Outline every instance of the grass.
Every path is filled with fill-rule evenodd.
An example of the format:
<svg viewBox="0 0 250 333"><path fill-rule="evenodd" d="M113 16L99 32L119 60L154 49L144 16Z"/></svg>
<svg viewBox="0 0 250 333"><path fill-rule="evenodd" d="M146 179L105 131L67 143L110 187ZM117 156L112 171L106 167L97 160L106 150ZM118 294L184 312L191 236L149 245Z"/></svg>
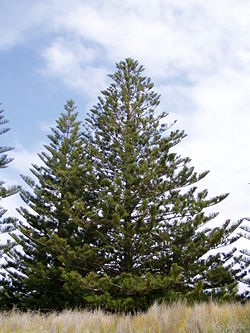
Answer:
<svg viewBox="0 0 250 333"><path fill-rule="evenodd" d="M17 311L5 312L0 313L0 332L3 333L169 333L215 333L219 332L228 333L250 333L250 302L244 305L236 304L228 304L220 305L215 303L201 304L197 304L193 306L189 306L183 303L177 303L170 306L154 304L147 313L140 313L134 316L128 315L106 314L101 311L90 312L88 311L64 311L60 313L51 313L46 315L32 312L26 313L22 313Z"/></svg>

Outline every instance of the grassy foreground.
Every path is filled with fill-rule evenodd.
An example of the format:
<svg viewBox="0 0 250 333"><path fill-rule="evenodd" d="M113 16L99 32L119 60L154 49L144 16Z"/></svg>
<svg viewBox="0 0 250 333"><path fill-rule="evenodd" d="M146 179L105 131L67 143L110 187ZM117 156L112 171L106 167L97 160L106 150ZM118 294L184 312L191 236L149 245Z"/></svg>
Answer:
<svg viewBox="0 0 250 333"><path fill-rule="evenodd" d="M170 306L160 305L155 305L149 309L148 313L141 313L134 316L128 315L120 315L106 314L101 311L90 312L86 311L65 311L61 313L51 313L46 315L35 313L22 313L15 311L0 313L0 332L3 333L66 333L153 333L177 333L181 332L190 333L200 332L213 333L219 332L242 333L250 333L250 303L244 305L236 304L230 304L220 305L213 303L188 306L182 303L178 303Z"/></svg>

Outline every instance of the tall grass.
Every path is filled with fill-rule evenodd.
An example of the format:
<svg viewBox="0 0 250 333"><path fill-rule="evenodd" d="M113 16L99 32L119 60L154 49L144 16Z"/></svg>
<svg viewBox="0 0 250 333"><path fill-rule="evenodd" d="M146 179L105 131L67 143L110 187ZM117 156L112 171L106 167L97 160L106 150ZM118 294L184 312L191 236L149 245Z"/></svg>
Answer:
<svg viewBox="0 0 250 333"><path fill-rule="evenodd" d="M183 303L177 303L170 306L161 304L152 306L147 313L140 313L134 316L128 315L106 314L101 311L90 312L86 311L64 311L60 313L51 313L46 315L32 312L26 313L15 311L0 313L0 332L5 333L106 333L190 333L198 333L202 332L211 333L221 332L226 333L250 333L250 303L244 305L236 304L229 304L219 305L214 303L200 304L189 306Z"/></svg>

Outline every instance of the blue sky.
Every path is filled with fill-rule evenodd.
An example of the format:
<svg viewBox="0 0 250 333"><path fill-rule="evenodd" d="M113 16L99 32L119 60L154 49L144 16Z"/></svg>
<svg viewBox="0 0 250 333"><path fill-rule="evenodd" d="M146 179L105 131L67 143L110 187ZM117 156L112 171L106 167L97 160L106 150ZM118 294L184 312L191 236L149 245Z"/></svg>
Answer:
<svg viewBox="0 0 250 333"><path fill-rule="evenodd" d="M12 154L15 159L8 169L1 172L7 184L23 184L18 174L28 174L31 162L39 162L37 155L41 150L51 126L58 117L67 99L72 97L76 103L82 120L91 105L95 104L100 91L108 85L107 74L114 72L115 63L127 57L133 57L145 66L147 74L155 84L155 90L161 94L160 110L169 112L169 121L177 119L176 129L184 129L188 136L177 148L178 152L185 156L189 156L197 171L211 170L210 174L199 185L201 189L208 188L211 196L230 192L230 196L213 210L221 212L216 221L223 222L230 217L234 220L250 215L250 155L248 147L250 140L250 45L249 33L250 29L250 1L224 0L184 0L175 0L109 0L105 1L63 0L0 0L0 100L5 111L6 118L10 120L11 131L1 138L1 143L16 147ZM20 202L17 197L11 197L4 203L11 213Z"/></svg>
<svg viewBox="0 0 250 333"><path fill-rule="evenodd" d="M6 51L0 53L1 76L0 83L1 99L2 107L6 110L5 115L10 121L10 125L13 131L7 136L13 138L24 145L28 149L32 149L34 143L39 142L44 135L40 132L44 127L42 126L55 120L62 108L67 98L72 97L80 104L84 106L84 97L74 92L59 81L47 80L40 72L43 61L37 51L41 49L38 45L37 49L31 48L27 45L19 45Z"/></svg>

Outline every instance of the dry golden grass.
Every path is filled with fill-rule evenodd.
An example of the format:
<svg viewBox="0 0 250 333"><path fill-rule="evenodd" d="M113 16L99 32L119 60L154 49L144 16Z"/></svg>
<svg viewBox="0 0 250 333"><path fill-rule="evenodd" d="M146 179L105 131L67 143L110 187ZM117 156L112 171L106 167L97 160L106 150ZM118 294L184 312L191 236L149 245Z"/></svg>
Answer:
<svg viewBox="0 0 250 333"><path fill-rule="evenodd" d="M128 315L106 314L101 311L90 312L86 311L64 311L61 313L52 313L45 315L30 312L28 313L22 313L15 311L0 313L0 332L3 333L169 333L215 333L219 332L228 333L250 333L250 303L244 305L236 304L231 304L219 305L214 303L204 304L198 304L193 306L189 306L183 303L177 303L170 306L154 304L147 313L140 313L134 316Z"/></svg>

